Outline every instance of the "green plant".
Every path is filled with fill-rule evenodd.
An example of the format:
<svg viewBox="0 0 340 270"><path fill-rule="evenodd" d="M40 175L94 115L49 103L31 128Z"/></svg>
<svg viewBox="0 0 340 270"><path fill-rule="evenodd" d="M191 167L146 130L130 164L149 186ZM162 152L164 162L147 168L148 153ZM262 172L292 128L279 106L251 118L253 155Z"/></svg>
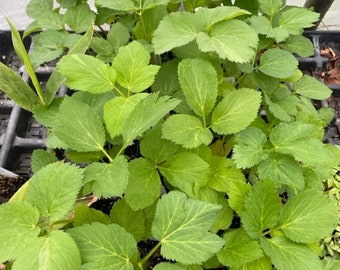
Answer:
<svg viewBox="0 0 340 270"><path fill-rule="evenodd" d="M80 33L87 31L60 60L41 98L19 77L0 63L0 87L23 107L33 112L36 118L50 130L47 145L51 151L36 150L32 158L33 177L8 203L0 206L1 228L0 261L9 261L13 269L146 269L210 269L227 265L231 269L335 269L337 261L322 261L319 241L329 235L336 226L338 219L335 201L323 194L323 180L332 177L339 162L339 148L322 143L323 130L333 117L333 111L328 108L315 109L310 99L325 99L331 94L330 90L314 78L301 73L293 53L305 56L313 54L313 45L301 35L304 27L309 27L319 16L313 12L302 8L285 6L283 0L235 1L234 6L228 1L179 1L175 0L123 1L96 0L97 13L90 12L85 1L56 1L67 9L65 16L52 8L52 1L32 0L27 12L37 20L32 24L46 30L38 35L71 35L65 32L65 22ZM116 198L109 215L88 206L93 195L97 198ZM53 98L57 88L64 81L69 88L76 90L71 97ZM108 32L93 32L93 20L99 26L107 22L111 25ZM65 160L58 161L52 151L58 148L65 149ZM72 14L85 10L88 15L71 23L69 18L81 18ZM149 241L155 245L144 253L142 245ZM56 17L61 23L57 30L51 28ZM157 252L163 261L157 264L152 258ZM21 40L14 34L17 50ZM36 53L43 49L37 41ZM68 51L64 41L62 53Z"/></svg>

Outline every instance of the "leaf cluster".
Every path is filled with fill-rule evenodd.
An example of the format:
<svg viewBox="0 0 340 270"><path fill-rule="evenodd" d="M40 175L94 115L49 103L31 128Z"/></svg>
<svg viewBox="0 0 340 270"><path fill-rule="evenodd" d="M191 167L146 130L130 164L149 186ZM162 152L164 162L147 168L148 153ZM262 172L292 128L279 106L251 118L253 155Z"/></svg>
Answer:
<svg viewBox="0 0 340 270"><path fill-rule="evenodd" d="M48 128L47 151L35 150L32 159L33 176L8 203L0 206L1 230L0 261L6 261L15 269L144 269L151 266L155 269L212 269L226 265L230 269L323 269L333 264L319 259L318 242L329 235L337 225L338 217L334 201L323 194L323 180L332 177L340 157L339 148L322 143L324 129L334 116L329 108L316 109L312 101L327 99L332 92L315 78L301 73L293 53L305 57L313 54L313 44L300 33L318 19L317 13L301 8L285 6L283 0L229 1L128 0L124 1L97 0L93 10L86 1L72 0L31 0L26 11L35 20L26 31L26 35L38 30L43 30L34 37L35 48L31 55L26 54L19 34L12 25L16 51L25 65L32 80L37 80L34 67L61 56L44 89L35 84L34 89L6 66L0 64L0 87L19 105L33 113L36 119ZM108 214L90 207L95 200L108 199L116 201ZM72 96L54 97L62 83L72 90ZM146 253L140 248L141 242L155 239L155 245ZM66 159L59 161L53 154L53 149L63 149ZM153 266L151 258L158 253L162 261Z"/></svg>

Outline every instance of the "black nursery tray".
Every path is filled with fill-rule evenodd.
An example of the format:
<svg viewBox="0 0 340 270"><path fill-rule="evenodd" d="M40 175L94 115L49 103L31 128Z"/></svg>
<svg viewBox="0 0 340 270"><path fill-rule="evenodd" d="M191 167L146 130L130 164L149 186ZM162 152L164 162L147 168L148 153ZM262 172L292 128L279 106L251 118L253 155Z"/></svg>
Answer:
<svg viewBox="0 0 340 270"><path fill-rule="evenodd" d="M0 167L13 172L21 176L28 177L31 175L31 169L30 160L33 150L39 148L45 148L45 140L47 136L46 128L39 124L34 118L31 113L21 108L8 98L6 94L0 90ZM2 63L10 67L22 77L27 83L29 79L21 63L14 51L10 32L0 32L0 59ZM31 39L27 37L24 41L27 50L29 50L31 43ZM48 76L45 74L39 78L42 82L47 80Z"/></svg>

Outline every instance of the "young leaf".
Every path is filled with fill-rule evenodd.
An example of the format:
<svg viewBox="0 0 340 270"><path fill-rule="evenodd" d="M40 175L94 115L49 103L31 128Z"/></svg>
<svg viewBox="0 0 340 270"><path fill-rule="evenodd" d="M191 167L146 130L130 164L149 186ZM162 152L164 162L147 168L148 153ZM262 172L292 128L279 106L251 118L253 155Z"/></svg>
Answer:
<svg viewBox="0 0 340 270"><path fill-rule="evenodd" d="M147 130L151 127L155 125L167 113L174 108L179 104L179 100L171 99L166 96L158 97L158 94L150 94L136 105L128 117L123 128L123 137L124 145L128 146L136 138L141 135Z"/></svg>
<svg viewBox="0 0 340 270"><path fill-rule="evenodd" d="M217 73L214 67L210 62L200 59L192 59L188 58L181 61L178 66L178 73L180 85L183 92L186 98L188 104L198 116L204 118L211 112L214 107L216 100L218 92L218 82Z"/></svg>
<svg viewBox="0 0 340 270"><path fill-rule="evenodd" d="M189 269L185 266L180 264L167 262L162 262L160 263L159 263L152 269L157 270L186 270Z"/></svg>
<svg viewBox="0 0 340 270"><path fill-rule="evenodd" d="M139 158L133 160L129 162L129 179L124 198L125 198L127 204L134 210L143 209L151 205L159 198L161 191L161 183L159 175L153 163L146 159Z"/></svg>
<svg viewBox="0 0 340 270"><path fill-rule="evenodd" d="M273 269L271 261L267 256L262 256L262 257L245 265L239 267L231 268L231 270L267 270L271 270Z"/></svg>
<svg viewBox="0 0 340 270"><path fill-rule="evenodd" d="M300 35L302 32L304 27L305 28L311 27L315 24L312 24L317 21L319 17L319 14L305 8L297 7L292 7L288 9L284 11L283 11L279 19L279 24L280 28L287 30L290 34L295 35Z"/></svg>
<svg viewBox="0 0 340 270"><path fill-rule="evenodd" d="M94 21L96 16L94 12L92 11L88 5L89 4L82 3L84 4L79 4L73 7L68 8L64 15L64 17L65 23L69 25L71 29L75 31L77 33L81 33L86 31L93 22Z"/></svg>
<svg viewBox="0 0 340 270"><path fill-rule="evenodd" d="M123 47L120 48L112 64L115 69L117 73L117 82L123 87L134 93L142 92L143 91L152 85L156 74L160 67L155 65L149 65L150 55L144 46L140 42L134 41Z"/></svg>
<svg viewBox="0 0 340 270"><path fill-rule="evenodd" d="M175 143L181 145L186 148L195 148L201 145L201 144L208 145L212 142L213 136L209 129L205 127L199 118L195 116L186 114L177 114L169 117L163 125L162 136L164 138L170 140Z"/></svg>
<svg viewBox="0 0 340 270"><path fill-rule="evenodd" d="M203 29L203 25L200 21L195 19L195 17L192 13L186 12L174 12L165 17L164 17L155 31L154 36L152 41L154 49L156 54L160 54L170 50L174 48L182 46L194 40L199 32Z"/></svg>
<svg viewBox="0 0 340 270"><path fill-rule="evenodd" d="M140 143L140 150L142 155L146 158L152 160L156 164L162 163L171 157L175 154L179 147L172 142L168 140L162 138L162 127L161 123L155 126L149 131L144 135Z"/></svg>
<svg viewBox="0 0 340 270"><path fill-rule="evenodd" d="M202 187L206 185L208 181L209 177L209 164L202 159L196 155L188 152L183 152L173 156L164 163L157 166L161 173L170 184L176 187L190 195L193 195L194 188Z"/></svg>
<svg viewBox="0 0 340 270"><path fill-rule="evenodd" d="M275 226L278 221L278 216L280 209L280 200L275 186L273 182L268 180L261 180L255 184L255 185L250 191L247 196L245 200L245 210L242 214L241 218L243 226L246 231L248 235L255 239L257 239L261 237L264 231Z"/></svg>
<svg viewBox="0 0 340 270"><path fill-rule="evenodd" d="M0 205L0 220L1 218L0 227L1 232L0 237L1 244L0 247L0 261L4 262L8 260L14 260L18 258L21 254L25 253L26 247L37 239L40 229L37 225L39 218L39 213L38 209L34 207L30 204L26 202L12 202Z"/></svg>
<svg viewBox="0 0 340 270"><path fill-rule="evenodd" d="M7 95L21 107L29 111L33 111L33 106L40 103L38 97L25 81L21 80L23 79L11 69L2 63L0 61L0 89L4 91Z"/></svg>
<svg viewBox="0 0 340 270"><path fill-rule="evenodd" d="M71 97L69 98L65 98L60 107L60 111L59 120L54 129L54 131L58 138L65 142L71 150L90 152L93 151L102 151L106 139L104 129L101 120L91 108L86 104Z"/></svg>
<svg viewBox="0 0 340 270"><path fill-rule="evenodd" d="M141 93L133 95L127 97L119 96L107 101L104 107L104 119L106 127L112 139L113 138L122 134L124 124L127 122L128 117L135 107L141 100L148 95L145 93Z"/></svg>
<svg viewBox="0 0 340 270"><path fill-rule="evenodd" d="M40 169L47 165L58 161L58 160L55 155L54 155L50 152L48 152L42 149L35 149L32 154L31 159L31 165L33 173L37 173Z"/></svg>
<svg viewBox="0 0 340 270"><path fill-rule="evenodd" d="M70 270L79 269L81 262L79 250L74 241L69 234L62 231L53 231L47 236L43 236L38 238L32 243L26 247L25 251L21 253L17 260L13 263L13 269L61 269Z"/></svg>
<svg viewBox="0 0 340 270"><path fill-rule="evenodd" d="M52 11L53 9L53 0L32 0L27 4L26 8L26 12L29 17L36 19L42 13L46 11Z"/></svg>
<svg viewBox="0 0 340 270"><path fill-rule="evenodd" d="M133 236L120 226L116 224L105 225L97 222L93 222L95 223L87 224L67 231L75 240L81 254L83 264L82 269L95 269L102 270L106 269L133 270L134 268L131 261L138 255L137 243Z"/></svg>
<svg viewBox="0 0 340 270"><path fill-rule="evenodd" d="M269 155L269 157L258 164L258 174L260 179L272 179L278 188L282 186L288 186L295 193L304 189L305 183L303 174L302 169L294 159L288 156L284 155L277 155Z"/></svg>
<svg viewBox="0 0 340 270"><path fill-rule="evenodd" d="M215 108L212 114L211 127L216 133L221 134L230 134L235 133L244 129L256 118L261 101L261 95L259 92L252 89L245 88L241 88L236 91L233 91L227 94L224 98Z"/></svg>
<svg viewBox="0 0 340 270"><path fill-rule="evenodd" d="M90 207L86 205L78 205L74 210L74 217L73 222L75 227L78 227L82 225L94 222L99 222L103 224L108 224L112 223L109 217L101 211Z"/></svg>
<svg viewBox="0 0 340 270"><path fill-rule="evenodd" d="M92 56L79 54L72 54L64 56L58 63L57 66L57 70L67 79L66 83L70 88L85 91L96 94L105 92L112 91L116 80L116 72L114 68L106 64Z"/></svg>
<svg viewBox="0 0 340 270"><path fill-rule="evenodd" d="M285 204L280 213L280 227L287 237L294 242L311 243L318 242L320 239L330 235L336 226L338 217L335 205L333 201L327 198L321 193L314 190L306 190L291 199Z"/></svg>
<svg viewBox="0 0 340 270"><path fill-rule="evenodd" d="M134 0L126 0L122 2L118 1L104 0L97 0L97 4L103 7L106 7L114 10L125 11L129 11L136 10L134 11L140 10L144 10L152 8L156 6L157 5L167 5L170 0L150 0L141 2Z"/></svg>
<svg viewBox="0 0 340 270"><path fill-rule="evenodd" d="M261 245L264 251L270 258L276 269L281 270L294 270L298 269L309 270L322 270L323 268L321 261L316 253L310 248L303 244L299 244L291 242L287 238L283 237L274 237L270 239L266 238L261 238Z"/></svg>
<svg viewBox="0 0 340 270"><path fill-rule="evenodd" d="M162 243L161 252L163 257L185 264L200 264L214 255L223 246L224 241L216 235L209 232L208 231L213 224L221 207L213 204L187 198L185 194L177 191L173 191L163 197L158 203L152 229L153 236Z"/></svg>
<svg viewBox="0 0 340 270"><path fill-rule="evenodd" d="M71 210L74 204L82 183L83 177L81 169L65 163L57 162L46 166L40 170L31 178L29 187L26 196L26 201L38 208L41 216L48 219L52 223L63 219Z"/></svg>
<svg viewBox="0 0 340 270"><path fill-rule="evenodd" d="M300 35L291 35L282 46L285 50L289 51L289 52L298 54L300 57L304 57L304 58L315 55L314 54L314 46L310 39Z"/></svg>
<svg viewBox="0 0 340 270"><path fill-rule="evenodd" d="M110 213L110 217L113 223L117 224L126 229L127 232L131 233L138 242L145 238L145 217L142 210L138 210L140 211L135 211L129 207L125 200L126 199L122 199L117 202L115 202L112 208Z"/></svg>
<svg viewBox="0 0 340 270"><path fill-rule="evenodd" d="M251 187L247 182L246 184L245 180L234 179L229 182L227 187L228 191L228 193L227 191L229 197L228 201L230 206L237 214L242 215L245 209L245 199L247 195L251 189Z"/></svg>
<svg viewBox="0 0 340 270"><path fill-rule="evenodd" d="M93 192L95 196L100 197L109 198L115 196L121 197L125 190L128 182L128 175L129 175L127 162L124 156L119 156L110 163L109 164L105 163L94 162L89 165L85 170L85 181L94 181L92 184Z"/></svg>
<svg viewBox="0 0 340 270"><path fill-rule="evenodd" d="M243 228L230 231L224 234L223 237L225 239L226 243L222 250L217 253L217 258L223 265L231 267L239 267L245 264L261 258L263 254L262 250L258 242L250 238L246 233Z"/></svg>
<svg viewBox="0 0 340 270"><path fill-rule="evenodd" d="M276 48L274 49L269 49L263 53L260 59L259 70L265 74L273 77L282 79L287 78L295 74L298 64L298 62L294 56L290 53L281 49Z"/></svg>
<svg viewBox="0 0 340 270"><path fill-rule="evenodd" d="M204 52L216 52L220 58L229 60L234 62L243 63L249 62L255 55L255 49L258 43L258 36L254 29L244 22L239 20L233 19L234 20L223 21L217 24L212 27L209 33L202 32L197 35L197 42L200 50ZM248 42L244 42L245 39Z"/></svg>
<svg viewBox="0 0 340 270"><path fill-rule="evenodd" d="M326 85L315 78L307 75L305 75L301 78L297 81L298 82L293 83L293 88L295 93L308 97L308 98L320 100L329 98L332 93L332 92Z"/></svg>
<svg viewBox="0 0 340 270"><path fill-rule="evenodd" d="M253 166L257 164L261 161L266 159L268 157L269 151L263 148L267 141L267 137L260 129L251 126L246 129L236 134L235 137L236 144L233 150L233 155L232 157L236 164L237 168L248 168Z"/></svg>
<svg viewBox="0 0 340 270"><path fill-rule="evenodd" d="M283 1L281 0L259 0L259 8L263 13L268 15L272 17L279 12L279 11L283 5Z"/></svg>
<svg viewBox="0 0 340 270"><path fill-rule="evenodd" d="M117 53L119 48L123 46L129 41L130 35L130 34L127 28L122 24L118 22L117 22L113 24L112 23L110 30L107 35L107 40L109 43L113 48L115 53Z"/></svg>

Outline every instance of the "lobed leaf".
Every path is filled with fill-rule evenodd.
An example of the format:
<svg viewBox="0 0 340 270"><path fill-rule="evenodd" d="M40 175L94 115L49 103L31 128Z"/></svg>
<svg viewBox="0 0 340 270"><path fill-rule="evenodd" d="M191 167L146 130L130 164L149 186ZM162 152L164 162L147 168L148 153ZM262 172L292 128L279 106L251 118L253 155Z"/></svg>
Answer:
<svg viewBox="0 0 340 270"><path fill-rule="evenodd" d="M276 269L281 270L322 270L323 268L321 261L316 253L310 248L304 244L300 244L294 243L284 237L274 237L270 239L264 238L261 239L261 245L264 251L270 258Z"/></svg>
<svg viewBox="0 0 340 270"><path fill-rule="evenodd" d="M58 231L52 231L49 235L40 237L36 239L33 243L26 247L25 251L21 253L17 260L13 264L13 269L61 269L70 270L79 269L81 262L79 250L74 241L69 234L62 231L56 230Z"/></svg>
<svg viewBox="0 0 340 270"><path fill-rule="evenodd" d="M218 92L218 82L217 73L214 67L210 62L200 59L192 59L188 58L181 61L178 66L178 74L180 85L185 97L188 104L198 116L204 118L211 112L214 107L216 100Z"/></svg>
<svg viewBox="0 0 340 270"><path fill-rule="evenodd" d="M278 221L278 216L280 209L280 200L275 186L273 182L268 180L261 180L255 184L248 194L244 202L245 206L245 209L241 216L241 220L244 228L248 235L254 239L260 238L265 231L277 225Z"/></svg>
<svg viewBox="0 0 340 270"><path fill-rule="evenodd" d="M39 170L47 165L58 161L57 157L53 154L50 152L46 151L42 149L35 149L32 154L31 159L31 166L33 173L37 173Z"/></svg>
<svg viewBox="0 0 340 270"><path fill-rule="evenodd" d="M51 223L58 221L66 217L72 209L82 184L83 178L82 171L77 167L65 163L58 162L47 165L36 173L30 180L30 184L26 194L26 201L30 203L38 209L41 216Z"/></svg>
<svg viewBox="0 0 340 270"><path fill-rule="evenodd" d="M223 248L223 249L218 252L217 255L218 260L224 265L234 268L235 267L239 267L248 263L256 260L262 257L263 253L258 241L254 240L247 235L243 228L227 231L223 237L225 239L226 243Z"/></svg>
<svg viewBox="0 0 340 270"><path fill-rule="evenodd" d="M161 249L161 253L163 257L185 264L200 264L214 255L223 246L224 241L216 235L207 231L213 224L221 207L216 205L197 200L189 199L182 193L177 191L173 191L168 194L163 196L158 203L152 229L153 236L162 243Z"/></svg>
<svg viewBox="0 0 340 270"><path fill-rule="evenodd" d="M133 160L129 162L129 178L127 187L125 193L124 197L128 205L134 210L143 209L151 205L159 198L161 191L161 183L159 175L156 169L154 164L148 160L143 158L139 158Z"/></svg>
<svg viewBox="0 0 340 270"><path fill-rule="evenodd" d="M307 75L302 76L297 82L293 83L293 88L295 93L308 97L308 98L320 100L329 98L331 96L332 92L326 85L315 78Z"/></svg>
<svg viewBox="0 0 340 270"><path fill-rule="evenodd" d="M25 253L26 247L35 242L39 233L40 233L40 229L37 225L39 220L39 213L38 209L27 202L19 201L21 202L12 202L0 205L0 219L1 217L0 228L1 231L0 238L1 243L0 248L0 261L4 262L8 260L14 260L18 258L21 254Z"/></svg>
<svg viewBox="0 0 340 270"><path fill-rule="evenodd" d="M242 88L235 91L233 91L227 94L224 98L215 108L212 114L211 127L216 133L221 134L230 134L238 132L244 129L256 118L261 101L261 94L257 91L247 88Z"/></svg>
<svg viewBox="0 0 340 270"><path fill-rule="evenodd" d="M288 201L281 210L280 215L280 226L282 230L289 239L295 242L304 243L311 243L318 242L320 239L330 235L336 226L338 217L335 205L333 201L327 198L321 193L314 190L305 190Z"/></svg>
<svg viewBox="0 0 340 270"><path fill-rule="evenodd" d="M273 77L282 79L287 78L295 74L298 64L298 62L294 56L290 53L281 49L276 48L274 49L269 49L263 53L260 59L259 70L265 74Z"/></svg>
<svg viewBox="0 0 340 270"><path fill-rule="evenodd" d="M66 79L66 85L73 89L90 92L95 94L107 92L113 90L116 79L116 72L114 68L107 64L106 64L92 56L79 54L73 54L64 56L57 64L57 69Z"/></svg>
<svg viewBox="0 0 340 270"><path fill-rule="evenodd" d="M281 0L259 0L259 8L263 13L268 15L272 17L279 12L279 11L283 5L283 1Z"/></svg>
<svg viewBox="0 0 340 270"><path fill-rule="evenodd" d="M90 8L88 4L83 3L81 4L77 4L76 6L68 8L64 15L64 19L66 24L73 30L77 33L81 33L87 31L87 30L92 24L95 19L96 15Z"/></svg>
<svg viewBox="0 0 340 270"><path fill-rule="evenodd" d="M71 97L65 98L60 106L59 116L59 120L53 130L57 137L65 143L70 149L82 152L102 151L106 138L102 122L95 112L85 103L77 100Z"/></svg>
<svg viewBox="0 0 340 270"><path fill-rule="evenodd" d="M26 7L26 12L29 17L33 18L37 18L43 12L48 11L53 9L53 0L33 0L29 2Z"/></svg>
<svg viewBox="0 0 340 270"><path fill-rule="evenodd" d="M67 231L74 239L80 251L83 264L82 269L94 269L102 270L112 268L119 270L133 270L134 268L131 261L138 255L137 243L133 236L120 226L116 224L105 225L94 221L93 223L74 228Z"/></svg>
<svg viewBox="0 0 340 270"><path fill-rule="evenodd" d="M208 128L204 127L201 121L198 117L192 115L184 114L177 114L169 117L163 125L162 137L182 146L186 148L196 148L202 144L209 145L214 137Z"/></svg>
<svg viewBox="0 0 340 270"><path fill-rule="evenodd" d="M283 46L283 48L292 53L296 53L297 54L301 57L305 57L313 56L314 54L314 46L310 39L300 35L291 35L282 46Z"/></svg>
<svg viewBox="0 0 340 270"><path fill-rule="evenodd" d="M123 47L120 48L112 64L115 69L117 73L117 81L121 86L125 88L130 92L136 93L141 92L151 86L154 80L155 76L158 71L160 67L155 65L149 65L150 55L144 46L140 42L134 41Z"/></svg>

